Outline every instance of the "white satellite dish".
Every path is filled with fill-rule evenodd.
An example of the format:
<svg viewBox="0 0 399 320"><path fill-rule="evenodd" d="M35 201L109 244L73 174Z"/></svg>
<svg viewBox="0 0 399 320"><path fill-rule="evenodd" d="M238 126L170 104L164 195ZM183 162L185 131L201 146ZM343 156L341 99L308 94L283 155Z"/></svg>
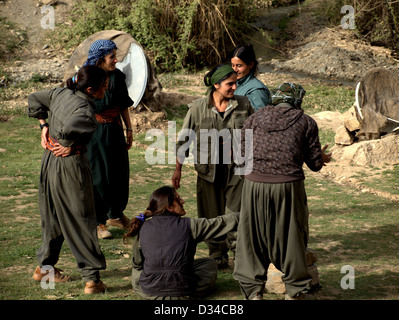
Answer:
<svg viewBox="0 0 399 320"><path fill-rule="evenodd" d="M126 83L128 90L129 96L134 102L133 106L135 109L140 102L144 94L147 85L148 73L148 69L146 57L144 52L142 48L136 43L131 43L130 47L122 62L117 62L116 67L119 69L126 75Z"/></svg>

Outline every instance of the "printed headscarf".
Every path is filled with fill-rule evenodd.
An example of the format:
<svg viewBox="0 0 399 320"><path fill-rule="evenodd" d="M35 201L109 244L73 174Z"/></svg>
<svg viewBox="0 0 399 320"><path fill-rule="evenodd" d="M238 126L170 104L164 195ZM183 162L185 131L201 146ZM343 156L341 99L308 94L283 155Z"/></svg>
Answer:
<svg viewBox="0 0 399 320"><path fill-rule="evenodd" d="M84 65L95 65L96 61L104 57L110 53L115 49L117 49L116 45L113 41L104 39L99 39L101 40L97 40L92 43L89 49L88 58Z"/></svg>
<svg viewBox="0 0 399 320"><path fill-rule="evenodd" d="M227 75L234 72L234 69L229 65L222 65L216 69L213 73L213 74L208 73L204 78L204 82L208 89L207 93L208 93L212 90L213 85L217 83Z"/></svg>
<svg viewBox="0 0 399 320"><path fill-rule="evenodd" d="M301 107L302 100L306 93L305 89L301 85L294 83L284 83L277 88L272 94L272 104L277 105L284 102L292 105L299 110Z"/></svg>

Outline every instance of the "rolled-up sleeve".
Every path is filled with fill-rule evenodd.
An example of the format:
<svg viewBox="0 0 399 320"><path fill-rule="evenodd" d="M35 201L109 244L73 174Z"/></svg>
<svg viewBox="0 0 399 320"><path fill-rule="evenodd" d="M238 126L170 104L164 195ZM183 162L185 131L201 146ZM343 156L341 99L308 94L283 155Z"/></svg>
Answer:
<svg viewBox="0 0 399 320"><path fill-rule="evenodd" d="M51 101L51 91L46 90L48 91L41 91L33 93L28 96L28 104L27 113L29 117L40 119L47 119L48 117L48 113Z"/></svg>

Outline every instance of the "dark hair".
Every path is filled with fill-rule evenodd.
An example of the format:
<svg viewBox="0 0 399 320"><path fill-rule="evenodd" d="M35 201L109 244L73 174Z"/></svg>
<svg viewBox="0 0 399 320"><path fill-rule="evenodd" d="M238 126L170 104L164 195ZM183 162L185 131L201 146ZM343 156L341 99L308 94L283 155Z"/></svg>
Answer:
<svg viewBox="0 0 399 320"><path fill-rule="evenodd" d="M87 88L92 87L93 91L96 91L105 85L108 76L105 70L101 68L94 66L83 66L74 77L68 79L66 82L67 87L72 90L76 91L80 91L86 93Z"/></svg>
<svg viewBox="0 0 399 320"><path fill-rule="evenodd" d="M95 62L95 66L100 67L100 66L104 61L105 63L105 56L99 59Z"/></svg>
<svg viewBox="0 0 399 320"><path fill-rule="evenodd" d="M217 70L223 66L225 65L223 64L221 64L215 67L204 76L204 82L206 86L209 86L210 82L211 84L211 79L213 75L216 71ZM223 81L230 77L231 75L235 73L234 70L233 71L225 75L225 76L215 83L220 85ZM210 88L211 92L215 91L215 88L213 84Z"/></svg>
<svg viewBox="0 0 399 320"><path fill-rule="evenodd" d="M255 75L257 73L258 69L258 62L256 58L255 52L252 44L247 44L249 45L240 45L236 47L233 51L231 55L231 58L236 57L240 59L245 63L248 65L252 63L253 62L254 64L251 69L250 71Z"/></svg>
<svg viewBox="0 0 399 320"><path fill-rule="evenodd" d="M167 211L168 206L172 206L174 201L176 198L176 192L174 188L169 186L164 186L152 192L150 199L149 204L146 211L142 214L142 218L136 217L131 220L131 224L129 229L124 236L124 241L128 237L133 237L137 235L144 221L140 219L145 219L153 216L158 214L162 214Z"/></svg>

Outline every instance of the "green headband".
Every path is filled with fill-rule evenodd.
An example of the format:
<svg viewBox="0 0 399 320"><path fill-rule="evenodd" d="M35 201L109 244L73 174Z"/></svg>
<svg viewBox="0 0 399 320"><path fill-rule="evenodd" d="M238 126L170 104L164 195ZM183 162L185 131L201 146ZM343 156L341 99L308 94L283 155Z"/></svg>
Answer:
<svg viewBox="0 0 399 320"><path fill-rule="evenodd" d="M211 77L205 77L204 80L205 84L207 87L211 87L215 84L219 82L224 77L230 73L234 72L233 68L229 65L223 65L214 72Z"/></svg>

